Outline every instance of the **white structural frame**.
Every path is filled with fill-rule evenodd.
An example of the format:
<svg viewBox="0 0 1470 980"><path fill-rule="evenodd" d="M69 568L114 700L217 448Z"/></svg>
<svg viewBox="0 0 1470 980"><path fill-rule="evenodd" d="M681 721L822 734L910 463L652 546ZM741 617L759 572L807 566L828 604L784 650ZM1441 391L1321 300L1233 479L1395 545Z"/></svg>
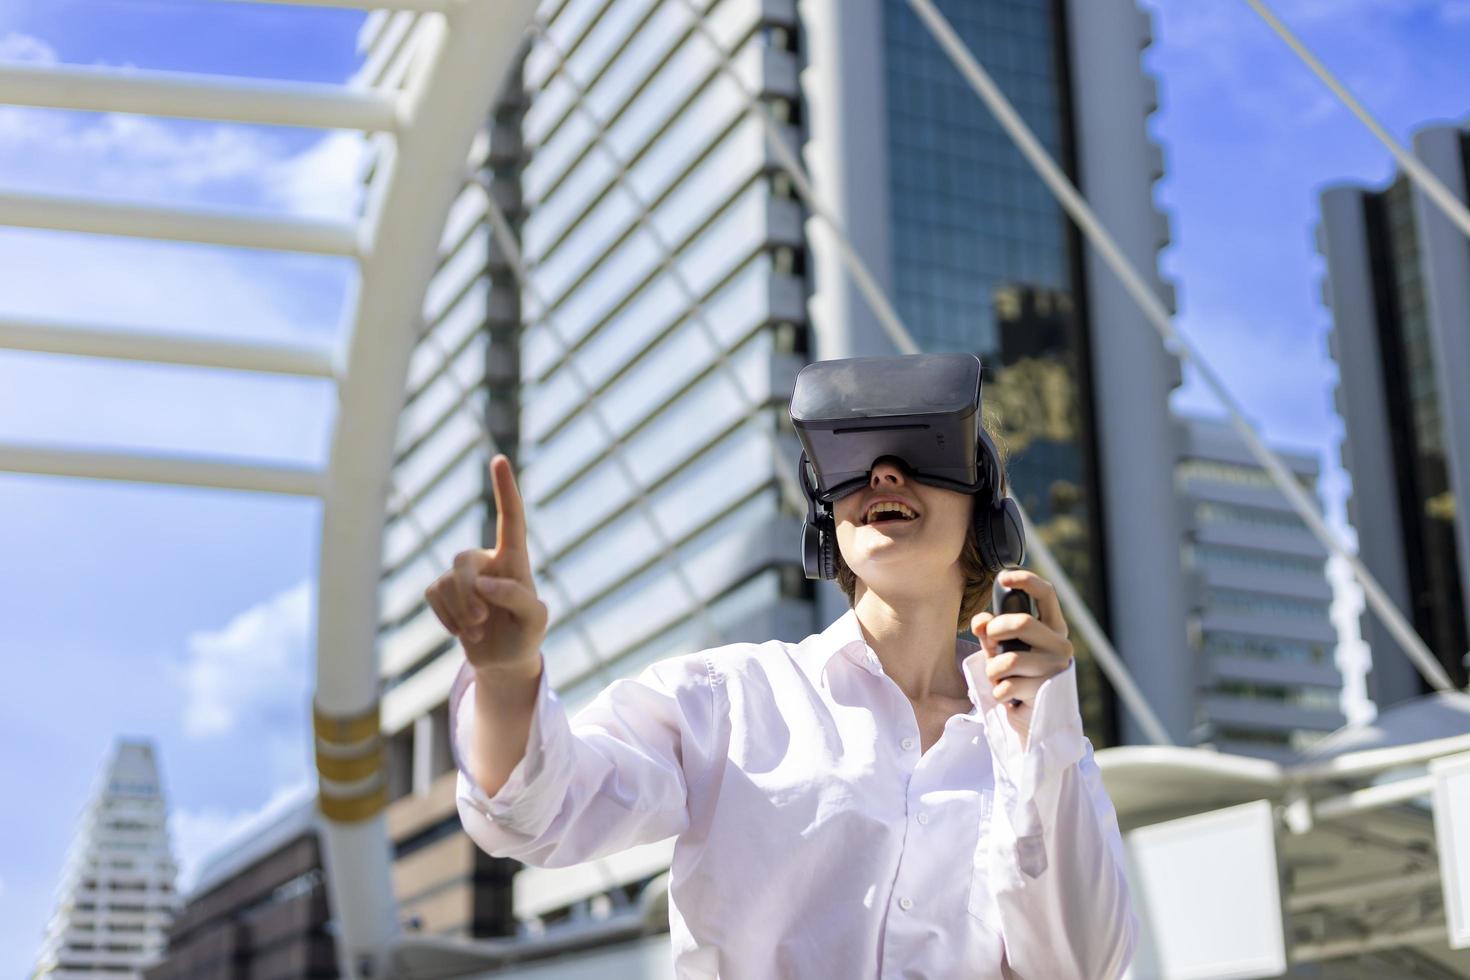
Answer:
<svg viewBox="0 0 1470 980"><path fill-rule="evenodd" d="M350 129L383 135L362 222L259 216L214 209L136 205L43 194L0 194L0 225L233 247L323 254L356 259L360 269L348 345L341 365L325 351L38 322L0 321L0 348L74 357L93 357L337 379L339 404L327 471L131 452L84 452L0 445L0 471L318 496L324 504L320 568L315 705L325 859L331 903L337 915L339 963L344 977L388 975L400 929L385 840L383 752L377 726L376 605L392 449L415 331L435 261L438 238L451 203L466 180L470 148L515 58L535 8L535 0L393 0L390 6L424 13L402 90L236 80L171 73L28 65L0 67L0 103L47 109L135 113L239 123ZM374 9L372 0L313 0L302 5Z"/></svg>

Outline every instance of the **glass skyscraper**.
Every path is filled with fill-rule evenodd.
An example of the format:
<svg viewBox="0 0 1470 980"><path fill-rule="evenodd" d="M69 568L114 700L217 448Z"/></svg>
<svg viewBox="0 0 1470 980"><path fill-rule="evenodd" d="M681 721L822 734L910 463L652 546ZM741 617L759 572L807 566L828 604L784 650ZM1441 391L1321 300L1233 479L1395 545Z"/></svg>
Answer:
<svg viewBox="0 0 1470 980"><path fill-rule="evenodd" d="M1001 427L1014 492L1092 606L1100 600L1094 494L1086 469L1095 450L1087 391L1086 339L1079 323L1078 271L1068 221L1054 197L904 0L885 0L883 10L893 282L896 305L919 345L928 351L971 351L987 366L983 401ZM938 6L1050 154L1076 178L1067 77L1065 9L1059 3L950 3ZM1079 692L1088 733L1099 748L1117 741L1112 703L1084 644L1079 637Z"/></svg>
<svg viewBox="0 0 1470 980"><path fill-rule="evenodd" d="M1342 375L1336 399L1347 428L1342 457L1354 483L1348 509L1358 535L1360 555L1459 688L1466 685L1467 628L1466 605L1470 600L1470 526L1455 504L1470 494L1470 400L1462 381L1470 363L1470 292L1465 285L1470 262L1463 236L1401 173L1384 188L1338 187L1324 192L1318 239L1329 268L1323 294L1333 313L1331 348ZM1381 708L1429 690L1405 654L1370 611L1364 615L1363 634L1373 654L1368 691ZM1462 202L1470 191L1470 133L1453 127L1434 127L1415 134L1416 152Z"/></svg>

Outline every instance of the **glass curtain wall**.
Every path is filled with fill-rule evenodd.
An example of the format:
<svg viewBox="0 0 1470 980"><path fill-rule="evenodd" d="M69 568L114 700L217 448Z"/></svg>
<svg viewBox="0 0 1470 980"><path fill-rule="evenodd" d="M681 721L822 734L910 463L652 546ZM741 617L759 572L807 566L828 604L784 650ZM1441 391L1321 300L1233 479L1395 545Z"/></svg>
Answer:
<svg viewBox="0 0 1470 980"><path fill-rule="evenodd" d="M1461 600L1460 573L1455 545L1455 509L1449 483L1440 396L1436 385L1426 297L1410 181L1401 175L1383 193L1365 195L1379 338L1399 493L1400 513L1414 624L1459 687L1466 685L1466 669L1460 657L1470 644Z"/></svg>
<svg viewBox="0 0 1470 980"><path fill-rule="evenodd" d="M904 0L885 0L886 86L895 304L922 349L933 352L970 351L986 365L982 397L987 415L1000 427L1014 494L1107 630L1092 422L1085 298L1078 233L1045 186ZM1064 10L1057 0L939 0L938 6L1047 149L1075 179ZM1113 696L1084 643L1075 635L1081 709L1088 736L1099 749L1116 741Z"/></svg>

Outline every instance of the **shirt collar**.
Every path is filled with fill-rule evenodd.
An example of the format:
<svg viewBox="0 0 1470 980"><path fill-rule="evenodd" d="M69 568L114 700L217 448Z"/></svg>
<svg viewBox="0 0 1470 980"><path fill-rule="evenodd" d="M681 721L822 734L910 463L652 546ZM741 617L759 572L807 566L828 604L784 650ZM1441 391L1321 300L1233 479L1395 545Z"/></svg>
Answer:
<svg viewBox="0 0 1470 980"><path fill-rule="evenodd" d="M811 641L811 649L807 651L802 663L812 683L819 686L827 686L826 673L833 658L840 656L876 676L885 675L880 661L867 643L854 609L850 608ZM955 639L955 655L966 678L970 701L983 711L997 703L985 685L984 653L980 644L957 635Z"/></svg>

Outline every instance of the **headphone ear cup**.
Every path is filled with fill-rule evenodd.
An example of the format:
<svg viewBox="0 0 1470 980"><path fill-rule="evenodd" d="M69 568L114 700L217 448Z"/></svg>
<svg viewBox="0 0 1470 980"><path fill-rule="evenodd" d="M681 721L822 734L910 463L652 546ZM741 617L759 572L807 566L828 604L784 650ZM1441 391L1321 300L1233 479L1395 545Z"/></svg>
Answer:
<svg viewBox="0 0 1470 980"><path fill-rule="evenodd" d="M824 580L834 580L836 576L836 560L835 553L837 545L835 532L835 528L828 522L821 535L821 575Z"/></svg>
<svg viewBox="0 0 1470 980"><path fill-rule="evenodd" d="M836 542L835 533L830 529L830 522L819 518L816 523L803 522L803 559L804 571L808 579L831 580L836 578L835 565L835 552Z"/></svg>
<svg viewBox="0 0 1470 980"><path fill-rule="evenodd" d="M1008 567L1018 566L1023 562L1025 553L1023 526L1018 504L1011 498L1006 496L998 506L992 506L982 499L977 499L975 506L975 528L979 554L982 562L988 571L993 575Z"/></svg>
<svg viewBox="0 0 1470 980"><path fill-rule="evenodd" d="M996 552L1002 568L1022 565L1025 557L1025 540L1024 527L1019 506L1013 498L1006 496L992 518L991 523L996 543Z"/></svg>
<svg viewBox="0 0 1470 980"><path fill-rule="evenodd" d="M977 496L975 501L973 518L974 530L978 553L982 564L992 575L998 573L997 558L994 546L992 526L993 510L985 500Z"/></svg>

